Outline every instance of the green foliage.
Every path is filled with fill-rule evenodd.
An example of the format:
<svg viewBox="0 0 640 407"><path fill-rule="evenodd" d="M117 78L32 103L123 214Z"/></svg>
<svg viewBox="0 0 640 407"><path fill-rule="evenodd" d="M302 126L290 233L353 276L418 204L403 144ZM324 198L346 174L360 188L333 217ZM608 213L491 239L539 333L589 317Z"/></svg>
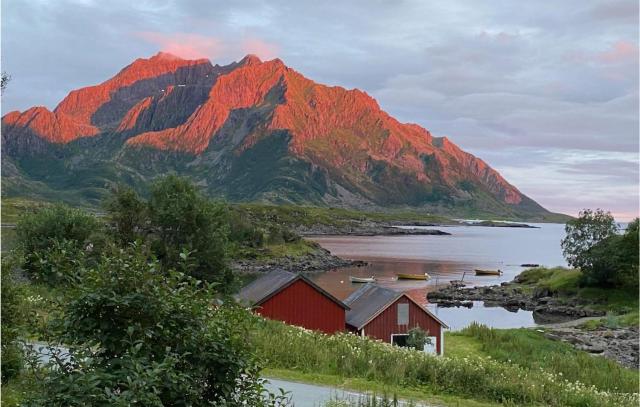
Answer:
<svg viewBox="0 0 640 407"><path fill-rule="evenodd" d="M211 201L202 196L191 182L184 178L171 175L159 180L153 184L148 205L149 216L155 237L152 244L153 249L165 268L176 268L181 261L181 255L185 250L193 254L193 262L190 272L195 277L221 283L220 289L227 289L234 281L233 276L228 266L229 229L227 219L227 209L224 204Z"/></svg>
<svg viewBox="0 0 640 407"><path fill-rule="evenodd" d="M21 217L16 227L17 247L25 256L24 269L37 281L41 281L51 284L67 284L77 280L79 275L83 272L87 261L96 259L104 248L109 244L104 232L103 225L92 215L82 210L72 208L62 205L57 205L50 207L45 207L36 212L28 213Z"/></svg>
<svg viewBox="0 0 640 407"><path fill-rule="evenodd" d="M45 207L34 213L28 213L21 217L16 228L19 247L26 253L30 253L49 248L53 240L64 240L73 241L81 248L85 243L90 243L89 239L101 226L95 217L85 211L58 204L51 207Z"/></svg>
<svg viewBox="0 0 640 407"><path fill-rule="evenodd" d="M246 341L247 333L238 322L246 311L229 306L215 306L213 288L174 270L163 271L158 262L148 257L148 250L135 246L104 257L101 263L85 275L76 297L65 305L63 311L52 323L52 340L70 347L70 358L53 357L50 367L44 371L32 370L39 377L39 390L24 403L29 406L104 405L138 405L151 406L174 405L259 405L264 392L258 374L259 370ZM52 348L54 354L61 353L60 349Z"/></svg>
<svg viewBox="0 0 640 407"><path fill-rule="evenodd" d="M625 369L610 361L594 358L583 352L578 365L601 371L593 373L594 380L588 384L567 379L556 367L561 364L547 363L549 355L539 354L541 360L540 364L523 365L481 356L441 357L427 354L413 349L400 347L350 334L327 335L271 321L256 318L253 323L251 339L258 352L267 362L268 367L276 369L286 369L317 374L334 375L346 378L360 378L387 385L421 389L501 403L566 406L607 406L638 405L637 373ZM562 362L568 367L579 352L566 345L553 351L553 357L564 358ZM523 360L532 356L523 351ZM586 378L589 372L577 372ZM513 352L519 351L514 345Z"/></svg>
<svg viewBox="0 0 640 407"><path fill-rule="evenodd" d="M143 230L145 229L145 223L148 218L146 204L132 188L123 185L119 185L112 189L111 193L105 201L104 206L108 214L108 220L112 226L116 236L116 240L125 245L129 243L133 242L142 237Z"/></svg>
<svg viewBox="0 0 640 407"><path fill-rule="evenodd" d="M584 268L592 265L592 259L589 255L589 251L597 244L610 237L615 235L617 231L617 226L613 217L610 212L606 212L601 209L594 211L588 209L581 211L578 218L568 221L565 226L566 237L561 242L563 253L570 266L577 268Z"/></svg>
<svg viewBox="0 0 640 407"><path fill-rule="evenodd" d="M408 346L417 350L423 350L426 344L431 344L431 341L429 337L429 333L421 329L421 328L417 326L412 328L408 331L407 346Z"/></svg>
<svg viewBox="0 0 640 407"><path fill-rule="evenodd" d="M63 239L61 240L51 240L49 247L30 253L26 256L29 261L29 270L34 281L39 282L44 282L51 285L68 284L78 282L85 271L86 261L85 250L78 247L77 241Z"/></svg>
<svg viewBox="0 0 640 407"><path fill-rule="evenodd" d="M28 317L23 293L20 286L15 282L12 274L15 267L15 259L5 256L2 260L1 285L1 311L0 330L2 334L1 353L0 364L1 362L1 373L2 383L5 383L19 373L22 368L23 363L22 358L22 353L17 342L18 337L23 330L23 325Z"/></svg>

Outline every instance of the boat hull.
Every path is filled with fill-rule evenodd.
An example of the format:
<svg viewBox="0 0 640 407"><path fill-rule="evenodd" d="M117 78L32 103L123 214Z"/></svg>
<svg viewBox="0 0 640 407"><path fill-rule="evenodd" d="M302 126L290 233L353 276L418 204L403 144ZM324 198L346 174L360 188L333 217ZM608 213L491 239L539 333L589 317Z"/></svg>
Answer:
<svg viewBox="0 0 640 407"><path fill-rule="evenodd" d="M405 274L400 273L396 274L397 278L403 280L429 280L430 276L426 273L424 275L414 274Z"/></svg>
<svg viewBox="0 0 640 407"><path fill-rule="evenodd" d="M350 281L353 283L371 283L375 282L375 278L366 278L354 277L350 277Z"/></svg>
<svg viewBox="0 0 640 407"><path fill-rule="evenodd" d="M502 271L498 270L482 270L476 269L475 272L476 275L480 276L484 275L495 276L500 276L502 273Z"/></svg>

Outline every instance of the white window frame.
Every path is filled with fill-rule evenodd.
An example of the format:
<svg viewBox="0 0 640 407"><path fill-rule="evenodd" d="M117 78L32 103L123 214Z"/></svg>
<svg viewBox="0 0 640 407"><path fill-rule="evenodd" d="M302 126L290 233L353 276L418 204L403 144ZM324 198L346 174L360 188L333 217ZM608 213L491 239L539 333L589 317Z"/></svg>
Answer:
<svg viewBox="0 0 640 407"><path fill-rule="evenodd" d="M393 338L396 336L403 336L407 337L410 336L406 333L402 334L391 334L391 342L389 342L393 345L394 345Z"/></svg>

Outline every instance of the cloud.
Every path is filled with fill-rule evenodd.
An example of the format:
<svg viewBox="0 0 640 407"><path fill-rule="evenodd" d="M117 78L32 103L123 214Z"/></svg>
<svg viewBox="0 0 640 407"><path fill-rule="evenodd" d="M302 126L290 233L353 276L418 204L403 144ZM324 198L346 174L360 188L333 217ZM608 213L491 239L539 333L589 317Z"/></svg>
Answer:
<svg viewBox="0 0 640 407"><path fill-rule="evenodd" d="M146 31L141 32L135 32L134 36L154 45L158 46L161 51L167 52L186 59L208 58L214 61L218 59L227 58L231 55L237 56L240 53L242 57L247 54L254 54L265 60L269 60L277 57L279 50L278 46L256 37L250 37L239 39L233 39L226 41L216 37L193 33L169 33Z"/></svg>
<svg viewBox="0 0 640 407"><path fill-rule="evenodd" d="M603 52L598 55L599 60L605 63L617 63L634 62L638 60L638 45L626 40L620 40L613 44L610 50Z"/></svg>
<svg viewBox="0 0 640 407"><path fill-rule="evenodd" d="M222 55L224 47L221 41L216 38L197 34L187 33L165 33L144 31L142 32L136 32L135 36L160 47L161 51L167 52L186 59L190 59L207 58L214 59Z"/></svg>
<svg viewBox="0 0 640 407"><path fill-rule="evenodd" d="M256 38L246 38L242 43L241 48L245 54L253 54L259 57L264 60L269 60L273 59L277 57L279 52L279 48L274 44L269 43L263 40Z"/></svg>

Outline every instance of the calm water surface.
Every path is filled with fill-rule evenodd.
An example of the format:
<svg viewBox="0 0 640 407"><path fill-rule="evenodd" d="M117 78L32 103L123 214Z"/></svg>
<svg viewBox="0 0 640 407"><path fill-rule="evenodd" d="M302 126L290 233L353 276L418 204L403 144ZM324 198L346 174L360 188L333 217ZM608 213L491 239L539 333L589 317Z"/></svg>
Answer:
<svg viewBox="0 0 640 407"><path fill-rule="evenodd" d="M511 312L499 307L486 307L477 302L472 309L460 308L441 308L427 302L426 293L455 280L463 279L471 285L492 285L511 280L524 269L519 264L534 263L546 266L567 266L561 254L560 241L564 236L564 224L531 224L537 229L470 226L438 227L438 229L449 232L450 236L324 236L310 238L337 255L344 258L369 261L369 266L343 268L310 276L314 281L337 297L343 299L360 286L349 282L349 276L369 277L376 276L378 284L395 290L407 292L420 303L425 305L454 329L459 329L474 321L501 328L535 326L531 313L525 311ZM431 281L396 280L395 273L425 274L431 274ZM501 276L474 276L475 268L500 269L505 273Z"/></svg>

